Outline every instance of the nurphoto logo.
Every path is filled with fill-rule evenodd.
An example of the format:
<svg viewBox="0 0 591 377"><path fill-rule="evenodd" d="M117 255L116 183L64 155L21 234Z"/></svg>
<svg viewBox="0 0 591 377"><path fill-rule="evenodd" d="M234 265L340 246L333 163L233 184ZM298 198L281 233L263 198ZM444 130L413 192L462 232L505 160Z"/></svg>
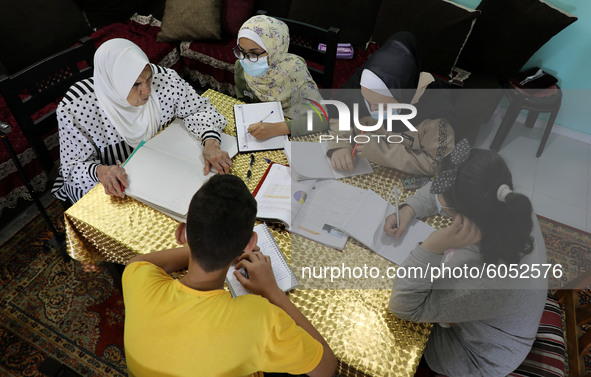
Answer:
<svg viewBox="0 0 591 377"><path fill-rule="evenodd" d="M410 132L417 132L417 130L410 121L417 115L417 110L414 105L401 103L390 103L386 104L386 112L384 113L384 104L380 103L378 106L378 117L377 122L373 125L363 125L359 120L359 103L353 104L353 122L355 127L362 132L373 132L382 128L385 120L386 130L391 133L394 121L399 121L403 123ZM322 121L322 115L324 115L324 119L328 119L326 113L321 105L332 105L336 107L338 114L338 126L339 131L351 131L351 114L350 110L346 104L337 100L321 100L320 103L307 99L311 104L306 104L312 109L307 111L307 130L313 131L313 119L314 111ZM404 138L400 135L369 135L359 134L353 138L355 143L367 143L376 136L379 144L381 138L385 138L388 143L401 143ZM331 135L320 135L320 142L338 139L337 141L344 138ZM401 114L399 110L407 110Z"/></svg>

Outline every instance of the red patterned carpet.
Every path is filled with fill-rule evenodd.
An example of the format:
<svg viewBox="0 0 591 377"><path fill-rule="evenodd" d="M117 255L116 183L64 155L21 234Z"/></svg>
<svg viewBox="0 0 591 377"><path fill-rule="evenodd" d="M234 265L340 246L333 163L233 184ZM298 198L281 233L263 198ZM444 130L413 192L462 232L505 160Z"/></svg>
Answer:
<svg viewBox="0 0 591 377"><path fill-rule="evenodd" d="M124 309L122 295L118 288L114 288L113 279L108 272L85 273L78 263L70 260L66 262L58 250L47 244L51 236L41 218L37 217L0 248L0 376L43 376L36 370L45 357L50 356L68 365L84 376L126 376L123 342ZM48 208L51 217L60 219L62 207L58 202L53 202Z"/></svg>
<svg viewBox="0 0 591 377"><path fill-rule="evenodd" d="M79 263L70 260L66 262L58 250L47 244L51 236L42 219L37 217L0 248L0 376L42 376L36 369L46 357L50 356L69 366L84 376L126 376L123 341L124 306L120 290L114 286L112 275L105 270L94 273L83 272ZM571 278L591 267L591 235L541 218L540 223L545 239L550 263L560 263L564 265L565 278ZM47 208L60 227L62 206L56 201ZM591 302L591 295L587 291L581 295L581 302ZM591 372L591 358L588 357L587 366Z"/></svg>

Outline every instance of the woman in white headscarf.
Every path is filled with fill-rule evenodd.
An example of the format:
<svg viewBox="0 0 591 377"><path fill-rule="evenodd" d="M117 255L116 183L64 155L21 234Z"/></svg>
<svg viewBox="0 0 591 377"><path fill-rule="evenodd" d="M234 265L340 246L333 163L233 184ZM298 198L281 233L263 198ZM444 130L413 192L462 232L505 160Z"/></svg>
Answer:
<svg viewBox="0 0 591 377"><path fill-rule="evenodd" d="M60 145L60 164L59 174L51 193L59 199L75 202L99 182L103 184L106 194L122 197L128 184L124 169L118 163L125 160L142 140L148 140L176 117L183 119L186 126L203 144L203 153L207 174L212 166L219 172L227 173L232 163L227 153L220 150L220 134L227 123L226 119L216 111L207 99L199 96L192 87L173 70L149 63L147 56L138 46L126 39L113 39L106 42L97 49L94 59L94 76L73 85L60 103L57 110Z"/></svg>
<svg viewBox="0 0 591 377"><path fill-rule="evenodd" d="M313 130L307 130L307 112L313 103L315 107L322 100L316 84L311 77L304 59L296 55L288 53L290 40L288 26L278 19L262 15L257 15L249 19L242 25L237 37L237 45L233 50L237 60L234 67L237 98L247 102L265 102L276 101L281 102L284 114L289 119L285 122L271 123L262 121L251 125L248 130L250 134L259 139L264 139L274 136L287 134L300 135L312 132L326 131L329 127L326 118L321 119L313 117Z"/></svg>

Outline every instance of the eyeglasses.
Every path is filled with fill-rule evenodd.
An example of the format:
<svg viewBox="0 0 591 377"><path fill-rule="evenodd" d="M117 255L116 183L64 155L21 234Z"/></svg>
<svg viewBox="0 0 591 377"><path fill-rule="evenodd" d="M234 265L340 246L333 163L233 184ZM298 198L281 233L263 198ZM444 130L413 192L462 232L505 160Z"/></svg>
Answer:
<svg viewBox="0 0 591 377"><path fill-rule="evenodd" d="M232 49L235 56L237 58L241 60L247 59L251 62L257 62L260 56L266 53L266 51L260 52L261 53L253 52L247 52L242 49L238 44L237 46L236 46Z"/></svg>

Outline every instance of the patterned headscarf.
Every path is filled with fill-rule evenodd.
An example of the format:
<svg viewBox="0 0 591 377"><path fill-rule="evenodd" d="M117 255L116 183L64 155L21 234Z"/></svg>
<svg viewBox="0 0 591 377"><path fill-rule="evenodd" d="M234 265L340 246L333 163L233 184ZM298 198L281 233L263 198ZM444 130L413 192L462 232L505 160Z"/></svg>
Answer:
<svg viewBox="0 0 591 377"><path fill-rule="evenodd" d="M454 187L455 182L458 170L470 156L471 147L467 139L463 139L458 143L457 143L450 155L451 165L452 165L451 169L444 170L438 173L434 179L431 186L430 191L433 194L437 194L445 192Z"/></svg>
<svg viewBox="0 0 591 377"><path fill-rule="evenodd" d="M240 30L247 29L256 33L261 39L268 54L269 69L262 75L257 77L244 73L245 80L250 88L261 101L280 101L287 116L293 118L298 112L298 105L306 98L317 100L321 99L318 93L318 89L309 72L304 59L296 55L288 53L290 40L288 27L285 23L277 19L262 15L252 17L243 24Z"/></svg>

